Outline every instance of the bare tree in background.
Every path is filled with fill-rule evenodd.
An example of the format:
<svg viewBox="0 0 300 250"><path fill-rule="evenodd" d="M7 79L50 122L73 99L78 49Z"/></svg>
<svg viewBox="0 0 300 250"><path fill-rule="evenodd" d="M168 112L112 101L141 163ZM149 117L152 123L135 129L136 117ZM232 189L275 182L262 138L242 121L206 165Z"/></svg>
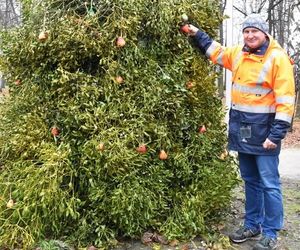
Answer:
<svg viewBox="0 0 300 250"><path fill-rule="evenodd" d="M285 48L287 52L294 61L295 65L295 69L296 95L298 97L300 81L300 39L299 41L300 33L300 21L299 17L300 11L300 0L238 0L234 2L233 10L234 8L236 15L243 18L252 13L261 13L266 19L269 25L269 31L272 36L278 41L281 46ZM300 115L300 108L299 108L294 111L298 118ZM296 106L300 107L300 99L298 98L296 99L297 104ZM224 0L221 2L224 3Z"/></svg>
<svg viewBox="0 0 300 250"><path fill-rule="evenodd" d="M0 30L4 30L8 28L13 27L19 24L21 19L20 18L20 3L14 0L0 0ZM1 71L0 73L0 92L5 86L5 80L3 77Z"/></svg>
<svg viewBox="0 0 300 250"><path fill-rule="evenodd" d="M14 0L0 0L0 27L1 29L5 29L10 27L18 25L20 22L20 7L19 2L18 2Z"/></svg>
<svg viewBox="0 0 300 250"><path fill-rule="evenodd" d="M294 12L295 6L299 6L300 0L294 1L296 0L236 0L238 1L233 1L234 17L235 20L244 19L248 15L252 13L261 13L266 19L269 25L270 34L285 48L289 51L291 50L289 46L291 44L289 40L291 36L292 31L291 31L295 21L294 18ZM225 0L220 0L220 8L222 12L225 6L228 2ZM222 26L220 26L220 39L222 43L224 35L223 33L224 31ZM223 93L223 84L219 81L218 85L219 87L219 93Z"/></svg>
<svg viewBox="0 0 300 250"><path fill-rule="evenodd" d="M233 8L244 17L252 13L260 13L265 14L266 20L269 24L269 29L270 33L281 45L283 47L287 49L288 44L292 30L291 30L295 22L294 17L294 9L300 6L300 1L290 0L241 0L239 1L235 1Z"/></svg>
<svg viewBox="0 0 300 250"><path fill-rule="evenodd" d="M224 82L224 73L222 68L220 66L218 69L219 73L218 82L218 94L220 98L223 98L224 96L225 85ZM224 30L223 23L221 23L219 27L219 39L221 44L224 44ZM227 0L222 0L224 1L220 1L220 12L224 15L225 8L227 3Z"/></svg>

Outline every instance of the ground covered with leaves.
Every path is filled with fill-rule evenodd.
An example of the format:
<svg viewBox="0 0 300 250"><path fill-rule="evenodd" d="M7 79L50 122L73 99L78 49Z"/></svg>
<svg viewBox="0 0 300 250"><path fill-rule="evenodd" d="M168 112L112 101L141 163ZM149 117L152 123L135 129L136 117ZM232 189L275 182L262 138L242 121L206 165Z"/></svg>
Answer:
<svg viewBox="0 0 300 250"><path fill-rule="evenodd" d="M300 147L300 118L296 118L293 123L293 125L290 132L286 135L286 137L283 141L283 148L296 147Z"/></svg>

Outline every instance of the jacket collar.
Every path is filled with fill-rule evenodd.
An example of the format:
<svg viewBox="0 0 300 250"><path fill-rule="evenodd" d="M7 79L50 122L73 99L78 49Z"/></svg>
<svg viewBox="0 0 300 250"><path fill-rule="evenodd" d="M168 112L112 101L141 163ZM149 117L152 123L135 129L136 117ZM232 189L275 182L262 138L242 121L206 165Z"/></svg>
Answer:
<svg viewBox="0 0 300 250"><path fill-rule="evenodd" d="M261 46L258 48L252 49L245 45L243 47L242 51L245 52L257 55L264 55L266 52L268 48L270 43L269 39L267 39L265 43Z"/></svg>

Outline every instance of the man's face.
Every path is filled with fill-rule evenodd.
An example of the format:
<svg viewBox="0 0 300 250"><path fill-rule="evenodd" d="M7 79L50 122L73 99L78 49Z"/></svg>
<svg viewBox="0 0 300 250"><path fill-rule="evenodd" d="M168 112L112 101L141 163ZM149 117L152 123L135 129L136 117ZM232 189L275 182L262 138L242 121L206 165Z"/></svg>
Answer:
<svg viewBox="0 0 300 250"><path fill-rule="evenodd" d="M250 48L255 49L261 46L266 40L266 34L261 31L260 30L255 28L249 27L250 28L245 28L243 32L244 43Z"/></svg>

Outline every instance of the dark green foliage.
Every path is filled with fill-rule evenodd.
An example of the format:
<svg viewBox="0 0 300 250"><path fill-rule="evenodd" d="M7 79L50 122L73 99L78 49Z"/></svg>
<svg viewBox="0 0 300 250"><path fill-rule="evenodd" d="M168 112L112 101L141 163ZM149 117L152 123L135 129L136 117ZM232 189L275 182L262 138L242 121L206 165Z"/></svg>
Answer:
<svg viewBox="0 0 300 250"><path fill-rule="evenodd" d="M226 128L223 122L224 116L221 101L217 98L215 84L216 76L208 62L191 47L186 38L179 30L181 14L186 13L212 35L221 20L218 11L218 1L165 0L155 1L140 0L80 1L42 1L38 6L28 0L23 2L24 22L22 26L1 34L1 48L2 52L0 64L9 84L10 96L4 99L0 107L0 162L0 246L14 247L20 244L25 250L46 237L56 238L67 237L74 244L83 246L92 243L99 246L110 244L120 236L136 237L148 230L156 230L170 239L186 239L206 232L211 223L216 220L230 201L230 191L236 182L236 171L231 158L222 156L226 143ZM116 39L120 35L127 41L125 47L116 47ZM44 41L38 41L38 34L45 30L50 36ZM135 150L141 144L147 144L147 153L141 154ZM160 160L158 156L160 150L165 150L168 155L168 160ZM9 199L14 199L14 206L7 209L6 204ZM58 128L59 136L51 135L52 127ZM199 129L203 124L208 130L204 133L199 133ZM116 76L122 76L124 82L120 84L116 81ZM190 89L185 86L190 81L194 86ZM104 143L104 150L98 148L100 143Z"/></svg>

